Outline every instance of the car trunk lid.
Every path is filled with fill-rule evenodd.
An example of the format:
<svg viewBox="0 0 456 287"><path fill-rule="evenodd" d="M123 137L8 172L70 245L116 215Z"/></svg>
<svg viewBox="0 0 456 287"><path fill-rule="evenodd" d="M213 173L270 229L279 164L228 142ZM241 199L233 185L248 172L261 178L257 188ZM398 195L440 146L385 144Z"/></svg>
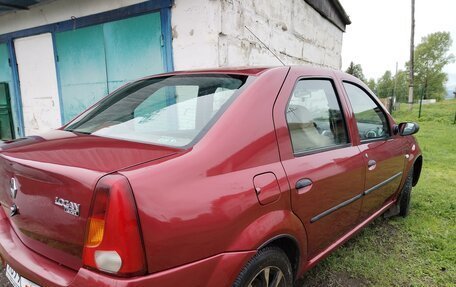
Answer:
<svg viewBox="0 0 456 287"><path fill-rule="evenodd" d="M75 270L81 267L82 261L81 257L84 243L87 220L95 186L97 182L103 175L138 164L158 159L177 153L178 149L157 146L111 139L62 131L54 131L41 136L31 137L1 146L0 167L0 199L4 211L9 217L12 227L24 244L36 252Z"/></svg>

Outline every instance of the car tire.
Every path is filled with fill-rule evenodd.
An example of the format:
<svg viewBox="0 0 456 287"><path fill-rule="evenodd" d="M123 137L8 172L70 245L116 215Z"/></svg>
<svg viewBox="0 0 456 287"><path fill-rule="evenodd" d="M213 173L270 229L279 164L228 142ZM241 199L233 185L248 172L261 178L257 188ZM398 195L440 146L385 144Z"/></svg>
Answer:
<svg viewBox="0 0 456 287"><path fill-rule="evenodd" d="M411 195L413 180L413 167L412 167L409 172L401 192L399 204L400 212L399 210L399 215L403 217L407 217L409 213L410 209Z"/></svg>
<svg viewBox="0 0 456 287"><path fill-rule="evenodd" d="M265 247L267 248L260 249L256 255L245 265L233 285L233 287L264 286L293 287L293 276L291 264L287 256L280 248L274 247ZM276 283L274 280L279 280L278 286Z"/></svg>

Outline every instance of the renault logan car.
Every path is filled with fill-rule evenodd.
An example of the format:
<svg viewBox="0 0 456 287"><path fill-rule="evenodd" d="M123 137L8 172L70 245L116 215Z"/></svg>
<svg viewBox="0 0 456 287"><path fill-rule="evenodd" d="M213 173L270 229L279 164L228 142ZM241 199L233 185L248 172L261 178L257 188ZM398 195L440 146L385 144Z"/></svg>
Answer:
<svg viewBox="0 0 456 287"><path fill-rule="evenodd" d="M419 130L416 123L396 123L366 85L350 75L328 69L294 67L252 68L179 72L149 77L126 85L100 101L62 128L37 136L31 136L4 144L1 148L0 167L0 252L7 276L15 286L144 286L153 287L200 286L291 286L296 279L374 219L383 214L404 216L408 213L412 186L419 180L423 157L412 134Z"/></svg>

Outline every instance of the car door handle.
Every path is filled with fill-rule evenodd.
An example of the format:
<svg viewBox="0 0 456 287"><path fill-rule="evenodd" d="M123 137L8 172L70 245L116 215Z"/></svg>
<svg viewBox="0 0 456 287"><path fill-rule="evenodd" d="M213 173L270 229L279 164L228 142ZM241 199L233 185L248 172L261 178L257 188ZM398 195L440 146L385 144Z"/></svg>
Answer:
<svg viewBox="0 0 456 287"><path fill-rule="evenodd" d="M306 178L302 178L304 179L301 179L297 181L295 186L296 190L298 190L312 185L313 183L310 179Z"/></svg>
<svg viewBox="0 0 456 287"><path fill-rule="evenodd" d="M374 160L369 160L368 163L368 169L371 170L375 169L376 165L376 161Z"/></svg>

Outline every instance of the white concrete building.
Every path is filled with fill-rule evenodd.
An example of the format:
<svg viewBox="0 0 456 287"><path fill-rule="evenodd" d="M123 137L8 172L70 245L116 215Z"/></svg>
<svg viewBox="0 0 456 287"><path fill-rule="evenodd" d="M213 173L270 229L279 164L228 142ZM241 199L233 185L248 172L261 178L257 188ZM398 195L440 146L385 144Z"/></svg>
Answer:
<svg viewBox="0 0 456 287"><path fill-rule="evenodd" d="M278 59L261 44L257 37L268 46L285 64L312 64L336 68L341 68L341 52L343 33L350 21L338 0L155 0L148 1L134 0L24 0L20 1L2 0L0 4L0 102L5 102L4 106L0 105L0 132L3 139L39 133L62 125L93 103L126 82L148 75L167 71L215 67L257 65L281 65Z"/></svg>

